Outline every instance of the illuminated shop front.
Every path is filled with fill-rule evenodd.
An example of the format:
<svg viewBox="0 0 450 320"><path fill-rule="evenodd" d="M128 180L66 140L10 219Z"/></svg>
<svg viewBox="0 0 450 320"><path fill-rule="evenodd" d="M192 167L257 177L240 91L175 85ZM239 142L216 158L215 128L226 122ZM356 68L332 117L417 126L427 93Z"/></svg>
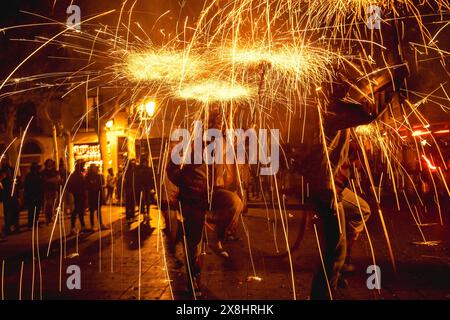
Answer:
<svg viewBox="0 0 450 320"><path fill-rule="evenodd" d="M85 168L88 168L92 164L98 165L101 171L103 168L103 162L101 158L100 145L98 144L74 144L73 149L74 157L75 161L82 160L85 162Z"/></svg>

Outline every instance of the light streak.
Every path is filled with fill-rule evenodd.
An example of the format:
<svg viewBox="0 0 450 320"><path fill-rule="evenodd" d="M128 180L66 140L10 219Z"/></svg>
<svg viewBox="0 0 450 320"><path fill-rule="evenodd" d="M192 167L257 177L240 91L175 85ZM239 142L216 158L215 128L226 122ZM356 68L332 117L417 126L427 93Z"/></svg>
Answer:
<svg viewBox="0 0 450 320"><path fill-rule="evenodd" d="M19 296L18 298L20 302L22 299L22 287L23 277L24 261L21 261L20 277L19 280Z"/></svg>
<svg viewBox="0 0 450 320"><path fill-rule="evenodd" d="M4 287L4 281L5 265L5 261L3 258L2 263L2 274L1 287L2 301L5 300Z"/></svg>
<svg viewBox="0 0 450 320"><path fill-rule="evenodd" d="M423 136L423 135L427 135L432 133L431 131L427 131L417 130L413 132L412 133L412 137Z"/></svg>
<svg viewBox="0 0 450 320"><path fill-rule="evenodd" d="M376 262L375 254L369 231L367 227L361 207L358 195L357 194L356 189L353 178L351 181L352 190L356 196L355 198L356 200L361 219L362 224L363 224L367 237L369 243L369 247L370 247L373 264L375 266L377 265ZM380 275L377 275L377 268L375 268L375 273L377 280ZM381 290L379 288L377 293L381 294Z"/></svg>
<svg viewBox="0 0 450 320"><path fill-rule="evenodd" d="M276 175L272 178L274 178L278 203L279 212L282 225L283 229L286 246L287 251L288 255L289 263L291 274L291 279L293 294L293 299L297 301L297 298L295 284L294 272L290 246L289 244L288 233L287 218L286 220L286 224L285 224L282 211L281 206L277 181Z"/></svg>
<svg viewBox="0 0 450 320"><path fill-rule="evenodd" d="M330 300L333 300L332 292L331 289L327 273L323 257L318 234L316 224L313 224L318 248L320 258L322 265L324 276L327 285L328 291L330 298Z"/></svg>
<svg viewBox="0 0 450 320"><path fill-rule="evenodd" d="M17 176L19 172L20 166L20 162L22 149L24 141L25 138L30 125L34 117L31 117L25 129L20 143L19 152L15 166L14 173L13 184L11 190L11 197L13 197L17 181Z"/></svg>
<svg viewBox="0 0 450 320"><path fill-rule="evenodd" d="M424 159L427 164L428 168L433 171L437 170L437 167L434 165L432 163L425 155L420 156Z"/></svg>
<svg viewBox="0 0 450 320"><path fill-rule="evenodd" d="M31 245L32 247L32 275L31 294L31 300L34 300L34 295L35 275L35 237L36 217L37 209L35 206L33 213L33 218L32 237Z"/></svg>

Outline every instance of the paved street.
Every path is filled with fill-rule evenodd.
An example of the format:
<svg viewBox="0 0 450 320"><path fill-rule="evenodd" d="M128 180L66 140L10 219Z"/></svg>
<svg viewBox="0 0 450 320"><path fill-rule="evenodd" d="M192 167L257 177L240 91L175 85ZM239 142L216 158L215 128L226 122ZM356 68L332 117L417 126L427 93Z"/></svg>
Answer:
<svg viewBox="0 0 450 320"><path fill-rule="evenodd" d="M52 226L39 228L39 251L34 250L35 263L33 267L32 232L28 231L9 237L7 242L0 243L0 262L4 263L3 293L5 299L128 299L190 299L186 292L184 268L177 266L168 251L167 239L162 231L163 221L156 210L152 210L151 226L135 223L127 231L121 209L117 207L103 207L104 222L113 229L72 237L61 237L63 228L57 225L54 232L48 258L47 253ZM218 257L206 246L204 258L204 271L202 275L203 299L294 299L293 282L295 283L295 294L297 299L308 299L313 272L320 264L313 225L309 225L298 250L292 253L292 276L289 258L269 257L276 253L276 247L282 251L286 240L280 218L275 222L273 209L251 208L241 221L238 233L241 240L227 243L226 247L232 258L228 260ZM354 274L347 276L349 288L341 290L335 299L450 299L450 241L449 230L437 224L438 218L437 213L429 212L421 216L422 226L420 231L409 212L385 208L384 214L398 272L393 271L379 217L375 215L369 221L368 228L377 264L381 271L381 291L369 290L366 285L366 267L373 264L370 246L367 236L362 237L355 247L352 262L358 267ZM288 209L284 214L290 244L294 241L301 211ZM67 276L66 271L69 265L78 265L81 271L81 290L69 290L66 285ZM214 238L213 226L208 224L208 238L211 242ZM448 207L444 212L444 226L448 221ZM412 243L423 241L421 230L428 245ZM69 220L65 218L64 225L67 232ZM24 213L22 219L25 224Z"/></svg>
<svg viewBox="0 0 450 320"><path fill-rule="evenodd" d="M450 240L448 229L436 224L421 228L430 245L414 245L413 242L423 242L422 237L410 213L406 211L385 210L384 216L392 245L397 269L394 274L379 218L374 215L367 225L374 250L376 263L381 268L381 290L368 290L366 284L367 277L366 268L373 264L370 246L366 235L354 246L352 263L356 265L356 272L346 277L350 289L340 290L339 295L336 299L450 299ZM284 235L280 224L276 229L278 233L275 237L267 222L267 213L262 209L250 211L244 219L250 236L250 243L253 247L251 260L244 231L240 229L240 234L244 241L227 245L233 258L230 262L224 261L214 255L208 254L205 260L206 271L202 280L207 289L207 297L213 299L293 299L292 280L290 270L289 258L272 258L267 256L276 252L275 238L279 249L284 247ZM313 273L320 264L316 238L313 226L309 225L299 249L292 253L292 267L294 276L296 299L308 299ZM302 212L287 210L289 230L295 230L295 218ZM430 220L421 222L435 222L438 216L428 213ZM288 239L295 238L295 233L291 231ZM269 217L273 217L273 212L269 210ZM433 241L440 241L435 247Z"/></svg>
<svg viewBox="0 0 450 320"><path fill-rule="evenodd" d="M167 280L164 264L164 249L158 226L158 215L156 211L152 211L154 229L144 224L139 225L136 221L128 231L121 212L121 208L115 207L103 207L104 224L111 229L100 232L96 231L89 234L64 238L59 236L59 228L56 228L55 236L57 240L52 242L50 253L47 258L48 242L52 226L39 228L40 246L40 266L36 249L35 252L35 263L33 269L31 245L32 235L30 231L11 236L7 242L0 244L1 255L5 265L4 293L6 299L18 299L21 290L21 299L32 299L32 285L34 276L34 299L39 299L42 295L42 299L140 299L171 299L169 284ZM81 273L81 290L69 290L66 285L67 276L66 271L69 265L76 265L80 267ZM22 262L23 266L22 287L20 291L20 274ZM65 219L65 229L69 230L69 219Z"/></svg>

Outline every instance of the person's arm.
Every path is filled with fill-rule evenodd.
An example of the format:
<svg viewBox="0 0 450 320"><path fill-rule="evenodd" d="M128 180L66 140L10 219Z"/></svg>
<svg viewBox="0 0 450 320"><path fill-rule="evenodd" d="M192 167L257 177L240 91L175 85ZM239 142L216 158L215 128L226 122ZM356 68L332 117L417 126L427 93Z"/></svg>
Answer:
<svg viewBox="0 0 450 320"><path fill-rule="evenodd" d="M370 123L376 119L376 115L371 114L368 107L361 104L347 102L342 100L336 100L331 103L329 108L324 116L324 121L327 131L337 131L362 125Z"/></svg>
<svg viewBox="0 0 450 320"><path fill-rule="evenodd" d="M177 186L180 187L181 184L182 170L180 165L177 165L169 161L167 168L167 175L170 181Z"/></svg>

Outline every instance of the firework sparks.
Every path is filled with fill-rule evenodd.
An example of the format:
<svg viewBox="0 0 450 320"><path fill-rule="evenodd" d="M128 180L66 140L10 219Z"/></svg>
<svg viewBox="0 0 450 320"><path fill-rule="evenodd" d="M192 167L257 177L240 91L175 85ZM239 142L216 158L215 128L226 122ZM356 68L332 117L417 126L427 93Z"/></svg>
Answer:
<svg viewBox="0 0 450 320"><path fill-rule="evenodd" d="M425 161L436 193L438 193L432 172L440 173L437 178L444 180L445 163L441 164L425 156L424 148L439 145L432 135L448 133L448 128L437 131L428 129L429 124L418 110L421 104L431 102L448 112L448 95L441 83L444 97L396 88L393 79L398 68L407 64L402 56L400 61L389 60L390 49L382 31L365 31L369 5L375 4L383 11L382 24L403 36L406 20L417 22L422 43L408 42L416 54L422 57L416 63L433 59L442 59L443 65L449 52L439 48L438 34L443 34L449 22L441 21L443 26L432 36L418 9L428 4L432 13L444 15L449 6L446 0L426 0L417 5L411 0L314 0L249 0L227 1L222 5L214 0L206 1L200 16L191 28L185 20L184 29L162 45L154 45L151 32L135 23L150 41L144 43L133 31L132 15L136 2L127 10L124 0L116 26L113 30L98 27L93 34L83 31L73 33L66 29L47 39L41 36L33 41L41 45L21 62L2 82L0 98L26 93L37 88L55 88L63 86L68 89L63 98L81 88L86 88L86 97L106 84L128 94L128 98L119 102L116 110L103 116L112 117L121 109L130 110L129 121L133 122L145 119L145 125L139 124L132 138L145 138L150 149L149 137L152 126L158 116L166 113L164 101L188 100L203 105L190 116L198 119L209 104L250 104L253 119L258 118L258 125L265 126L273 106L284 106L278 112L285 113L289 129L297 110L305 110L312 104L327 107L329 97L326 88L337 81L337 73L356 73L344 81L362 96L354 99L376 102L375 93L379 74L385 72L392 80L395 95L412 94L422 99L416 103L400 103L398 107L404 109L399 118L391 114L372 124L356 127L359 147L363 149L366 142L379 149L387 178L391 181L399 210L398 190L402 190L411 213L415 219L409 200L399 181L403 179L413 181L397 156L406 136L400 136L400 128L407 128L413 138L430 135L433 141L420 140L420 145L415 141L418 158ZM49 45L55 45L73 50L85 58L87 65L73 72L57 72L11 78L17 71L40 50ZM378 181L372 176L368 155L363 151L365 169L370 181L394 269L395 261L381 207L381 191L377 192L375 185L381 190L383 174ZM293 294L296 299L293 263L289 246L289 226L282 216L280 191L275 177L275 189L271 195L277 202L289 257ZM260 282L252 257L249 234L241 216L248 243L254 276L249 277L249 282ZM320 135L326 154L327 138L321 121L313 124ZM141 256L140 227L138 227L139 270L138 297L141 298ZM78 125L95 112L100 123L99 105L86 110ZM424 125L424 129L414 129L408 119L414 116ZM51 237L58 221L62 225L61 196ZM149 97L158 101L158 109L155 102L140 103ZM132 113L136 110L149 116L143 118ZM374 265L375 253L369 236L369 241ZM324 264L316 228L314 224L321 259ZM358 178L352 185L356 194L356 183L362 189ZM417 187L413 186L418 199L423 206ZM178 125L174 117L170 125L171 129ZM99 237L99 260L103 250ZM307 121L306 111L302 113L304 126ZM108 46L106 50L97 49L99 44ZM155 186L157 181L156 172L152 165ZM128 17L125 26L121 21L123 15ZM111 250L111 271L113 271L113 254ZM428 51L439 56L429 58ZM327 153L328 167L333 170ZM1 29L6 31L24 26ZM119 36L124 29L127 37ZM100 63L108 59L108 66ZM347 93L348 101L354 97ZM231 120L226 126L234 126ZM367 80L368 86L360 85ZM167 271L165 250L164 263ZM62 33L68 36L61 40ZM377 56L373 48L380 51ZM16 169L20 164L20 153Z"/></svg>
<svg viewBox="0 0 450 320"><path fill-rule="evenodd" d="M179 98L187 100L193 100L205 103L207 103L237 101L244 101L252 98L255 94L255 89L237 84L233 85L222 81L207 81L196 84L189 85L181 89L178 93Z"/></svg>
<svg viewBox="0 0 450 320"><path fill-rule="evenodd" d="M162 81L171 83L178 82L182 79L188 80L197 78L202 68L203 64L192 56L187 57L184 53L173 51L162 50L157 52L153 51L140 53L136 52L127 53L123 70L127 77L131 81L145 82L154 81Z"/></svg>

